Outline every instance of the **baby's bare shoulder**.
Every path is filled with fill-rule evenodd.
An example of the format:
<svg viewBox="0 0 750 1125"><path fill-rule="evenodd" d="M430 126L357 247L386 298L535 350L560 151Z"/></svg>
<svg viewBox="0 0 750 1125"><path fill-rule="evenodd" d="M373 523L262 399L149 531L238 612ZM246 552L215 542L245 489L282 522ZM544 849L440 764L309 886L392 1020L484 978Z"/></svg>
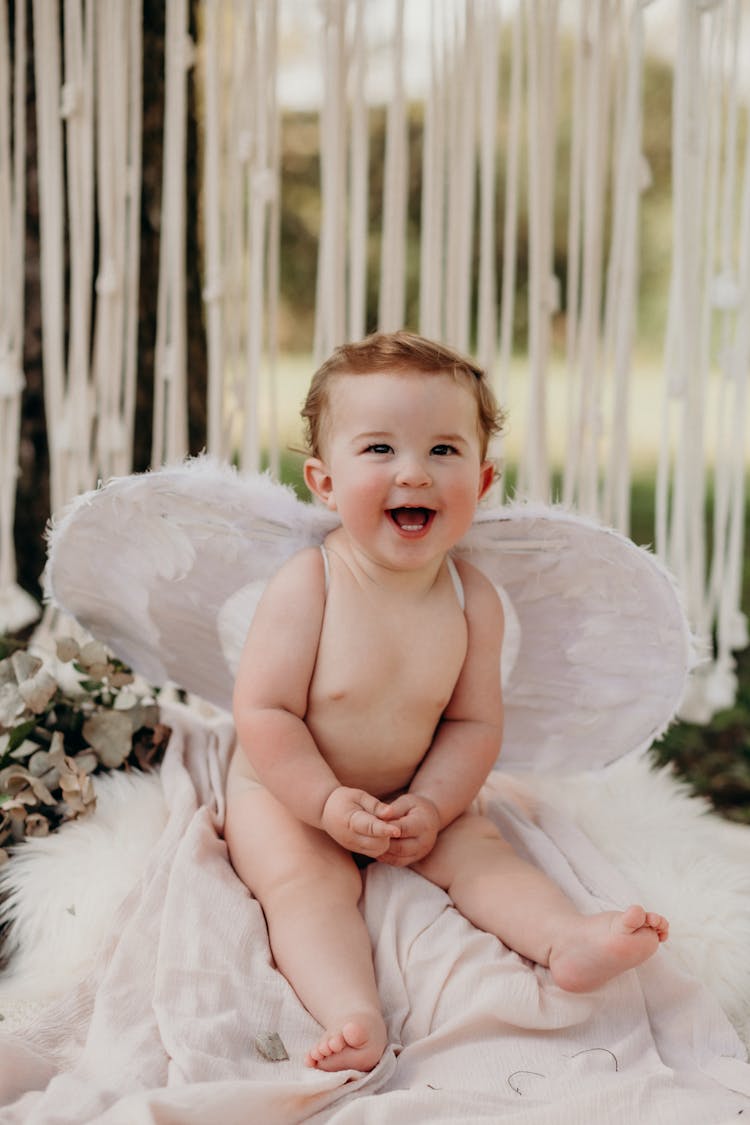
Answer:
<svg viewBox="0 0 750 1125"><path fill-rule="evenodd" d="M282 706L296 714L303 715L306 707L307 689L315 660L324 604L324 583L322 557L317 549L305 549L285 561L268 583L251 622L236 677L235 698L241 707L264 705Z"/></svg>
<svg viewBox="0 0 750 1125"><path fill-rule="evenodd" d="M498 615L500 622L503 617L502 603L496 588L483 571L464 559L455 559L456 564L464 589L466 608L467 613L482 612Z"/></svg>
<svg viewBox="0 0 750 1125"><path fill-rule="evenodd" d="M325 586L324 567L321 552L316 548L304 548L285 561L268 582L257 608L251 632L257 634L261 628L288 628L300 637L309 633L313 636L319 628L325 600Z"/></svg>
<svg viewBox="0 0 750 1125"><path fill-rule="evenodd" d="M267 592L274 597L292 596L295 601L309 596L311 592L318 592L324 579L324 564L320 549L316 547L308 547L300 550L284 561L268 583Z"/></svg>

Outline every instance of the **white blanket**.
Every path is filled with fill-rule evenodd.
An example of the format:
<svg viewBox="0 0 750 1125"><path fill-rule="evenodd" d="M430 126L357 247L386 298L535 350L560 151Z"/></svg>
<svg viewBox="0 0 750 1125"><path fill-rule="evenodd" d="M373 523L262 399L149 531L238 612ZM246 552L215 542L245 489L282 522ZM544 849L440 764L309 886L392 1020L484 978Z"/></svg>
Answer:
<svg viewBox="0 0 750 1125"><path fill-rule="evenodd" d="M444 894L411 872L373 865L367 872L363 907L373 941L379 985L388 1020L390 1046L377 1068L369 1075L327 1074L305 1068L301 1059L319 1030L271 961L262 912L232 871L219 831L223 814L223 781L232 735L229 721L204 722L178 707L168 717L175 732L161 773L170 817L137 887L120 907L108 944L83 986L49 1007L19 1033L0 1037L0 1124L5 1125L110 1125L323 1122L502 1122L628 1125L720 1125L750 1111L750 1073L743 1047L724 1014L704 988L675 968L665 948L643 967L584 997L563 993L552 984L546 970L530 965L461 918ZM535 825L490 789L487 809L518 846L552 875L581 906L592 909L630 902L631 892L585 837L560 816L544 810ZM278 1031L291 1058L280 1063L266 1060L253 1045L259 1032Z"/></svg>

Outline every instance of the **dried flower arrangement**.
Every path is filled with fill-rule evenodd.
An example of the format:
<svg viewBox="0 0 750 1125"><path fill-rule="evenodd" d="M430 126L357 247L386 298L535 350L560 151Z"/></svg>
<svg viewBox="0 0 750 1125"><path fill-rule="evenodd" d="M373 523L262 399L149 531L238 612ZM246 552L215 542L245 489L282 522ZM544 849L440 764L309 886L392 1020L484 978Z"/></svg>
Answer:
<svg viewBox="0 0 750 1125"><path fill-rule="evenodd" d="M140 694L134 689L134 677L128 668L113 657L96 641L81 644L69 637L57 641L57 657L64 674L53 674L42 660L14 642L0 642L0 758L0 865L10 857L5 847L19 843L26 837L46 835L68 820L91 813L97 804L93 776L101 770L135 767L149 769L161 760L171 730L160 722L160 710L153 696Z"/></svg>

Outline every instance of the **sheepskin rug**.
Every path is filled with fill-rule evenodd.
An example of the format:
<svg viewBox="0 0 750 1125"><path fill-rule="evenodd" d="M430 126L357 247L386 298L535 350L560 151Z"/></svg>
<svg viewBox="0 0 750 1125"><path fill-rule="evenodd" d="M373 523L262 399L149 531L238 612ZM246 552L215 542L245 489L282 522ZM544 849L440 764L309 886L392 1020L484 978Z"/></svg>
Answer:
<svg viewBox="0 0 750 1125"><path fill-rule="evenodd" d="M750 829L721 820L676 781L669 770L653 771L644 755L629 757L604 770L568 776L518 777L512 781L527 805L541 800L570 817L640 894L644 902L671 918L671 935L668 946L677 961L712 991L747 1045L750 1040ZM158 775L117 772L97 780L97 811L89 818L69 824L50 837L27 841L0 872L0 921L7 923L6 968L0 975L0 1015L6 1028L21 1025L37 1007L77 986L108 935L115 910L137 883L151 850L156 847L167 816Z"/></svg>

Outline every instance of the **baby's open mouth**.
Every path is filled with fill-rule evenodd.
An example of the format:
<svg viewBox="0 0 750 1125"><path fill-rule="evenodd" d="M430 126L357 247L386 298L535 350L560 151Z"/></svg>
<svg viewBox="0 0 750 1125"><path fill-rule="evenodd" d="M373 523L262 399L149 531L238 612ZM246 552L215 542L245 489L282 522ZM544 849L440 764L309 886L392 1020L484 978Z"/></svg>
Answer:
<svg viewBox="0 0 750 1125"><path fill-rule="evenodd" d="M421 531L427 527L434 515L434 511L430 509L421 507L400 507L389 510L390 516L400 529L404 531Z"/></svg>

